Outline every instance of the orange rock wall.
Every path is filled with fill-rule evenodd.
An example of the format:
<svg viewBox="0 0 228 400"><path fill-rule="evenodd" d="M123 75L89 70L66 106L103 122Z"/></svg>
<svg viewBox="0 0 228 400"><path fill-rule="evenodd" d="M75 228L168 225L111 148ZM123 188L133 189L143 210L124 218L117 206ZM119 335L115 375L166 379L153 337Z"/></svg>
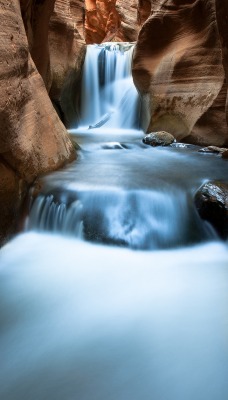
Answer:
<svg viewBox="0 0 228 400"><path fill-rule="evenodd" d="M224 68L226 79L227 84L228 82L228 0L216 0L216 15L218 26L222 51L222 60ZM225 87L226 91L226 116L227 126L228 124L228 92L227 87Z"/></svg>
<svg viewBox="0 0 228 400"><path fill-rule="evenodd" d="M140 27L150 13L151 4L150 0L133 0L129 1L117 0L85 0L85 37L88 44L105 42L108 41L136 41Z"/></svg>
<svg viewBox="0 0 228 400"><path fill-rule="evenodd" d="M20 0L21 10L23 20L29 45L29 50L38 71L42 77L48 89L50 86L50 66L49 47L48 42L49 22L51 15L53 12L55 0L42 1L26 0Z"/></svg>
<svg viewBox="0 0 228 400"><path fill-rule="evenodd" d="M62 89L66 81L73 71L77 75L80 75L85 53L84 22L84 15L85 13L83 0L56 0L53 14L52 14L49 26L49 40L51 69L51 77L52 83L50 93L51 98L54 100L59 101Z"/></svg>
<svg viewBox="0 0 228 400"><path fill-rule="evenodd" d="M145 127L146 131L166 130L173 134L178 140L203 145L213 144L220 146L228 146L228 135L226 113L227 79L225 81L226 59L227 55L225 39L227 44L227 0L165 0L153 0L152 5L152 14L143 26L139 34L133 61L133 75L135 84L142 94L145 113L144 118ZM221 27L221 18L223 22Z"/></svg>
<svg viewBox="0 0 228 400"><path fill-rule="evenodd" d="M74 149L65 129L54 110L41 77L36 68L29 51L29 46L21 13L20 2L0 0L0 53L1 57L0 70L0 89L1 93L0 100L0 171L1 175L0 186L0 242L15 228L17 214L27 186L40 174L60 167L74 156ZM34 37L30 31L32 24L28 24L27 30L30 39ZM22 1L22 11L24 12L25 1ZM32 10L27 9L28 15ZM31 40L30 48L34 45ZM32 5L27 2L27 6Z"/></svg>

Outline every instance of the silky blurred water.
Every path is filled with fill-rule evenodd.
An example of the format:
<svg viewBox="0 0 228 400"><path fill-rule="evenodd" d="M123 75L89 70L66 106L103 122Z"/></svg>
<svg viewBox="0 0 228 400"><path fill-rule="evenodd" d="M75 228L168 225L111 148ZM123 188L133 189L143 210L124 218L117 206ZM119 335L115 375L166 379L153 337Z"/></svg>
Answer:
<svg viewBox="0 0 228 400"><path fill-rule="evenodd" d="M42 188L40 195L34 200L27 224L28 229L43 231L61 232L65 235L71 235L98 242L126 246L136 249L160 249L189 245L203 241L216 239L217 235L213 228L200 218L194 206L194 195L198 188L205 182L212 179L227 180L227 161L213 155L206 155L198 152L199 147L187 148L153 148L142 143L142 132L136 131L102 133L101 129L96 133L81 133L70 131L81 147L77 161L63 171L56 172L43 178L41 184Z"/></svg>
<svg viewBox="0 0 228 400"><path fill-rule="evenodd" d="M138 400L151 398L157 400L225 400L228 396L228 314L227 310L228 282L228 244L220 242L216 235L205 238L206 243L184 245L183 239L186 228L184 216L194 216L192 203L195 190L203 182L210 179L225 179L227 163L216 156L202 155L195 149L156 149L142 145L139 133L131 139L116 137L105 140L103 135L85 140L83 135L76 137L81 146L77 161L64 170L48 175L42 179L42 194L36 199L42 202L53 194L58 201L58 211L72 199L78 221L82 212L80 200L99 227L103 217L92 214L97 207L110 217L109 231L124 235L131 239L126 245L131 246L131 240L141 243L148 226L154 226L154 236L163 238L162 246L155 245L153 251L142 251L90 243L83 238L83 229L78 229L75 237L70 237L69 232L54 229L49 233L45 232L46 215L49 215L49 230L52 212L47 204L40 221L39 207L32 208L30 213L31 231L20 235L1 249L0 257L0 398L6 400L32 399L37 400L51 399L60 400ZM125 204L131 204L132 195L136 206L127 215L132 217L138 232L123 229L129 220L118 226L122 209L124 214ZM172 247L172 237L178 238L180 248L158 251L155 247L164 248L166 240L171 240L168 247ZM175 208L188 198L188 207ZM73 217L70 213L66 226L72 226ZM206 225L201 220L200 229ZM75 204L75 196L81 197ZM156 208L152 203L158 199Z"/></svg>
<svg viewBox="0 0 228 400"><path fill-rule="evenodd" d="M227 162L216 156L198 153L198 147L164 148L153 148L142 143L143 132L134 130L134 109L127 122L123 120L113 128L112 110L103 110L99 96L101 86L91 82L91 91L99 101L94 104L81 116L87 124L104 124L98 129L71 130L72 137L80 146L77 160L65 169L43 177L39 182L40 193L36 198L32 189L29 214L26 221L27 232L20 234L0 250L0 400L226 400L228 396L228 245L220 240L212 227L200 219L194 207L194 193L203 183L213 179L227 181ZM108 60L104 66L108 82L116 74L112 62L121 64L121 79L128 77L130 54L114 47L114 53L107 53L106 49L93 49L86 54L92 60L105 52ZM98 67L91 64L86 72L89 78L95 76L101 78ZM111 98L104 104L115 105L121 100L115 96L116 102ZM102 93L109 96L113 93L110 84ZM122 63L123 58L128 61L127 70ZM86 105L88 92L82 100ZM124 97L125 111L129 109ZM121 129L126 122L128 129ZM117 94L121 94L123 84Z"/></svg>
<svg viewBox="0 0 228 400"><path fill-rule="evenodd" d="M131 70L131 64L134 44L130 43L103 43L98 45L88 45L82 75L80 110L79 111L80 117L78 123L80 132L83 128L90 129L103 126L107 129L116 129L120 128L128 129L139 128L140 99L139 95L134 85Z"/></svg>
<svg viewBox="0 0 228 400"><path fill-rule="evenodd" d="M6 400L32 399L37 400L49 399L112 400L136 400L152 398L158 400L209 400L225 400L228 395L227 375L228 371L228 249L224 244L214 243L177 250L146 252L95 245L51 234L25 233L2 248L0 259L0 398Z"/></svg>

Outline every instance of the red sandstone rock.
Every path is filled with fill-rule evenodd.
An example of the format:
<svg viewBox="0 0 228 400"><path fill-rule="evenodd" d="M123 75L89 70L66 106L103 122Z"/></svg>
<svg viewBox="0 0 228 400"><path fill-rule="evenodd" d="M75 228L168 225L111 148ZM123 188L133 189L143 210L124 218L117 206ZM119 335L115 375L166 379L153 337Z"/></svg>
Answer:
<svg viewBox="0 0 228 400"><path fill-rule="evenodd" d="M29 50L38 71L42 77L44 81L47 88L51 87L50 86L50 61L49 52L48 37L49 23L50 17L53 12L55 0L52 0L35 2L32 0L20 0L22 16L28 40L29 44Z"/></svg>
<svg viewBox="0 0 228 400"><path fill-rule="evenodd" d="M20 205L21 192L20 187L20 181L16 173L0 158L0 244L5 242L6 237L15 231L16 227L16 219Z"/></svg>
<svg viewBox="0 0 228 400"><path fill-rule="evenodd" d="M15 218L21 191L20 187L32 182L36 176L58 168L74 157L74 149L65 129L54 110L46 91L44 83L35 66L29 53L27 37L21 16L20 5L18 1L9 2L4 0L0 0L0 23L1 27L0 38L0 52L1 56L0 71L0 88L1 92L0 101L0 160L1 174L0 199L1 205L0 214L1 227L6 235ZM3 204L5 207L3 212Z"/></svg>
<svg viewBox="0 0 228 400"><path fill-rule="evenodd" d="M152 4L152 15L145 23L139 34L133 64L133 75L135 83L142 94L145 110L145 127L146 131L166 130L172 133L178 141L184 141L201 145L228 146L228 133L225 108L226 108L227 84L225 80L224 65L227 65L227 40L221 44L227 28L224 21L227 14L227 0L167 0L154 0ZM223 25L221 28L222 12L223 14ZM220 16L216 20L216 15Z"/></svg>
<svg viewBox="0 0 228 400"><path fill-rule="evenodd" d="M150 13L151 4L149 0L133 0L129 1L119 0L85 0L85 10L86 14L85 21L85 30L86 42L90 44L111 41L135 41L137 38L139 30L143 22L146 20Z"/></svg>
<svg viewBox="0 0 228 400"><path fill-rule="evenodd" d="M118 32L120 24L119 17L115 6L116 0L107 1L97 0L85 0L85 30L86 40L87 44L100 43L103 41L111 41L113 38L118 36Z"/></svg>
<svg viewBox="0 0 228 400"><path fill-rule="evenodd" d="M216 8L216 15L220 37L221 44L222 48L222 59L226 77L226 82L228 82L228 33L227 35L228 29L228 0L215 0ZM227 126L228 124L228 90L226 90L226 116Z"/></svg>
<svg viewBox="0 0 228 400"><path fill-rule="evenodd" d="M84 23L84 0L56 0L53 14L52 14L49 26L49 39L51 64L52 84L50 92L50 96L52 100L59 101L60 99L62 89L66 81L73 72L77 80L81 72L82 66L84 60L85 52Z"/></svg>

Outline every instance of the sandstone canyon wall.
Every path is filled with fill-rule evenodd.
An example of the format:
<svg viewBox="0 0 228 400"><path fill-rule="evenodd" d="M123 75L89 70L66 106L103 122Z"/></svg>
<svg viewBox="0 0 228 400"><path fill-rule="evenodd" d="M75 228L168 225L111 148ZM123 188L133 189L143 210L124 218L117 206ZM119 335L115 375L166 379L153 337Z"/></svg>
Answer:
<svg viewBox="0 0 228 400"><path fill-rule="evenodd" d="M85 36L87 44L94 43L99 43L109 41L136 41L140 27L150 14L151 8L151 0L133 0L129 1L119 0L85 0Z"/></svg>
<svg viewBox="0 0 228 400"><path fill-rule="evenodd" d="M68 76L74 71L76 75L80 73L84 59L85 51L84 24L84 1L80 0L56 0L53 13L50 20L49 29L50 60L51 64L52 84L50 94L51 98L58 100L63 86Z"/></svg>
<svg viewBox="0 0 228 400"><path fill-rule="evenodd" d="M144 117L144 126L147 131L166 130L173 134L180 141L184 141L202 145L212 144L222 146L228 146L227 111L226 101L227 93L227 80L224 75L227 71L227 39L228 25L227 0L152 0L152 13L140 31L136 47L133 64L133 75L135 83L142 95L145 112Z"/></svg>
<svg viewBox="0 0 228 400"><path fill-rule="evenodd" d="M30 55L29 49L34 49L43 57L44 63L37 63L40 71L47 83L49 60L46 39L40 41L40 47L38 51L38 38L42 29L46 38L48 18L42 18L44 1L35 1L36 9L33 1L18 0L10 1L0 0L0 23L1 27L0 38L0 52L1 56L0 69L0 85L1 89L0 104L0 216L0 241L4 240L7 235L15 229L17 214L27 186L40 174L59 168L74 157L74 149L65 129L54 110L43 81ZM55 1L51 0L45 2L49 16ZM25 26L28 34L29 44L26 35ZM22 14L26 22L23 25ZM36 25L33 31L34 21ZM38 22L42 23L42 27Z"/></svg>

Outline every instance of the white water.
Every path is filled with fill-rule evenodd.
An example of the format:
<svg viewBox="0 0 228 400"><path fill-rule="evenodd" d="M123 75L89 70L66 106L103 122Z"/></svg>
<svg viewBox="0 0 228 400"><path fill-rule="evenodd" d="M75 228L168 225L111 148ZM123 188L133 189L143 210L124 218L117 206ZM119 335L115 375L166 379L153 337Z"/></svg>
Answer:
<svg viewBox="0 0 228 400"><path fill-rule="evenodd" d="M66 235L70 235L102 243L116 244L138 249L153 249L183 246L207 240L212 240L218 236L210 226L200 219L194 207L194 194L201 184L209 179L224 179L227 175L227 163L216 157L206 156L197 152L198 148L192 150L169 148L152 148L143 144L139 133L116 135L113 141L113 135L97 134L92 133L77 135L77 141L82 149L78 154L78 160L64 171L57 172L43 179L42 192L34 202L27 225L30 230L61 232Z"/></svg>
<svg viewBox="0 0 228 400"><path fill-rule="evenodd" d="M121 68L118 93L110 91L112 85L110 76L118 73L111 68L113 60L130 60L130 52L122 55L115 51L105 55L112 61L105 64L108 86L104 89L95 81L90 81L90 89L84 97L84 106L92 95L94 104L83 110L83 123L88 133L76 137L81 147L77 161L65 169L43 178L42 194L34 201L28 221L29 232L19 235L0 251L0 400L226 400L228 396L228 330L228 251L227 244L221 243L212 228L200 220L193 207L194 192L202 183L210 179L227 179L227 163L216 157L197 153L197 149L153 149L141 143L142 133L127 129L122 136L116 131L125 124L117 107L121 102L122 79L128 83L128 68ZM83 239L119 244L140 249L156 249L152 251L134 250L88 243ZM93 57L86 71L88 78L98 79L98 69ZM105 123L101 129L87 129L91 124ZM132 107L128 107L130 121L135 119L130 112L134 107L134 101ZM157 250L173 246L183 246L179 249ZM128 121L124 127L132 128L135 124ZM97 61L101 48L93 56ZM211 241L200 245L200 240Z"/></svg>
<svg viewBox="0 0 228 400"><path fill-rule="evenodd" d="M139 126L139 97L136 89L133 83L131 72L131 63L134 46L128 43L106 43L99 45L88 45L83 72L82 85L81 110L81 115L79 123L79 131L86 129L92 129L98 127L102 127L106 129L133 129Z"/></svg>
<svg viewBox="0 0 228 400"><path fill-rule="evenodd" d="M228 343L227 336L228 316L227 312L228 296L228 251L224 244L214 243L180 250L145 252L135 252L130 250L94 245L53 235L26 233L7 245L1 252L0 287L0 399L5 400L43 399L72 400L148 400L226 400L228 396Z"/></svg>

